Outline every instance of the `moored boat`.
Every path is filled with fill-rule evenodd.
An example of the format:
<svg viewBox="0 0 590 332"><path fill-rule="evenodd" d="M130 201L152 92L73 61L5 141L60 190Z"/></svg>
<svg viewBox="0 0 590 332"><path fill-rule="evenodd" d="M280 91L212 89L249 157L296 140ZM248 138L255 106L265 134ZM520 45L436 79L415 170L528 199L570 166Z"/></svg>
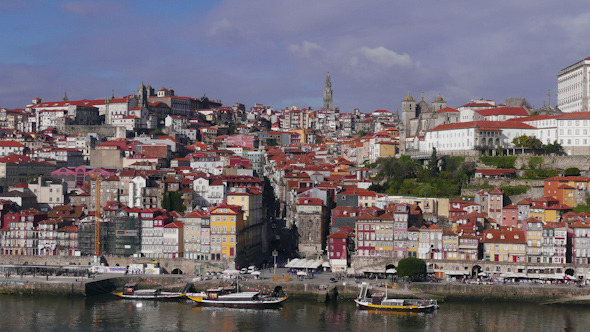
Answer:
<svg viewBox="0 0 590 332"><path fill-rule="evenodd" d="M165 292L160 289L137 289L138 284L137 286L136 282L131 284L126 284L123 292L117 292L113 294L123 298L128 299L149 299L153 300L176 299L181 298L185 294L178 292Z"/></svg>
<svg viewBox="0 0 590 332"><path fill-rule="evenodd" d="M354 300L358 308L364 309L398 311L409 312L428 312L436 310L438 307L437 301L428 299L389 299L385 293L370 293L371 288L368 284L364 283L360 287L360 292L358 297Z"/></svg>
<svg viewBox="0 0 590 332"><path fill-rule="evenodd" d="M277 308L281 306L282 302L286 300L287 296L280 295L280 287L275 288L275 290L272 294L268 295L261 294L259 291L241 292L237 290L237 287L220 287L216 288L208 289L206 291L198 293L189 293L185 296L196 302L197 305L201 306L218 307L241 308L266 309L271 308Z"/></svg>

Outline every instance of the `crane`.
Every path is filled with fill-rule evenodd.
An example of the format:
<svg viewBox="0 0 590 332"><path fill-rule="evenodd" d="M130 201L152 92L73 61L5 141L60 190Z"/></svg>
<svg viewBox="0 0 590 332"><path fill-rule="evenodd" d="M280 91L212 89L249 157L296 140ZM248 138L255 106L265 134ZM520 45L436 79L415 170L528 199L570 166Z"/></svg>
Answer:
<svg viewBox="0 0 590 332"><path fill-rule="evenodd" d="M101 223L101 191L100 193L101 183L102 179L100 175L96 174L91 177L94 179L95 185L95 227L94 234L95 252L95 256L100 257L101 255L100 248L101 243L100 242L101 226L100 221Z"/></svg>

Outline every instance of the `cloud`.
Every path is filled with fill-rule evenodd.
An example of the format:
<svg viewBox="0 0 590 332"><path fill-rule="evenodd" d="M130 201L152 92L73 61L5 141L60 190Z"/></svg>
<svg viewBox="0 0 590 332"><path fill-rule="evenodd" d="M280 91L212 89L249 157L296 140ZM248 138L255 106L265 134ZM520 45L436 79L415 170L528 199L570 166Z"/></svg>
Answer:
<svg viewBox="0 0 590 332"><path fill-rule="evenodd" d="M211 41L215 41L220 42L223 44L231 45L234 44L242 38L240 34L239 30L228 18L223 18L222 20L216 21L208 31L207 36Z"/></svg>
<svg viewBox="0 0 590 332"><path fill-rule="evenodd" d="M306 58L310 58L315 55L324 55L326 52L326 50L317 44L308 41L304 41L299 44L293 44L289 45L289 51L294 54Z"/></svg>
<svg viewBox="0 0 590 332"><path fill-rule="evenodd" d="M410 56L406 54L399 54L393 51L381 46L375 48L371 48L364 46L359 49L359 53L363 55L366 59L374 63L387 68L394 66L398 66L409 67L415 65Z"/></svg>

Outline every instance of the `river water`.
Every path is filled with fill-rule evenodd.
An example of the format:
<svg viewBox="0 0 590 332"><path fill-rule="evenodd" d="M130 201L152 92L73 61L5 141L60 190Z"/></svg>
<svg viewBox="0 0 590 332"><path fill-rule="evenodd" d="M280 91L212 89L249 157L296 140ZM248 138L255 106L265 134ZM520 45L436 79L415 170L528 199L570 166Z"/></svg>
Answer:
<svg viewBox="0 0 590 332"><path fill-rule="evenodd" d="M406 314L386 312L358 311L351 300L335 304L325 304L288 299L282 309L274 310L219 309L196 307L189 302L158 302L122 300L110 295L87 298L69 298L18 296L0 296L0 331L234 331L295 331L299 332L318 331L511 331L590 331L590 306L546 306L506 302L453 302L443 303L437 312L424 314Z"/></svg>

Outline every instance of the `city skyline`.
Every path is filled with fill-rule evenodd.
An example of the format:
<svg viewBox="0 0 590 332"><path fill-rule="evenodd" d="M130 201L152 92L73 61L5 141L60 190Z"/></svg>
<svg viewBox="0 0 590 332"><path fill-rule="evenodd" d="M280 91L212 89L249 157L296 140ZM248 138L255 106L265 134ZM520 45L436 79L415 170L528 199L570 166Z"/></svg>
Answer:
<svg viewBox="0 0 590 332"><path fill-rule="evenodd" d="M365 113L378 109L397 110L408 91L417 99L423 90L428 103L440 93L452 108L476 98L493 99L501 103L508 97L525 97L535 108L547 104L547 91L551 89L551 102L555 106L558 71L590 55L583 42L590 23L590 12L572 11L568 8L584 8L578 0L558 4L548 1L495 2L484 5L468 2L402 4L383 1L328 1L321 4L309 1L292 1L276 2L261 0L245 3L237 1L178 1L163 7L160 2L64 1L49 4L32 0L1 4L4 46L0 54L0 73L5 80L0 95L0 107L24 107L35 96L47 101L60 100L66 91L70 99L90 99L110 96L113 89L117 97L134 93L140 81L174 89L178 95L219 99L227 106L239 101L251 107L256 102L279 108L291 106L321 108L325 74L331 72L335 105L346 113L358 108Z"/></svg>

